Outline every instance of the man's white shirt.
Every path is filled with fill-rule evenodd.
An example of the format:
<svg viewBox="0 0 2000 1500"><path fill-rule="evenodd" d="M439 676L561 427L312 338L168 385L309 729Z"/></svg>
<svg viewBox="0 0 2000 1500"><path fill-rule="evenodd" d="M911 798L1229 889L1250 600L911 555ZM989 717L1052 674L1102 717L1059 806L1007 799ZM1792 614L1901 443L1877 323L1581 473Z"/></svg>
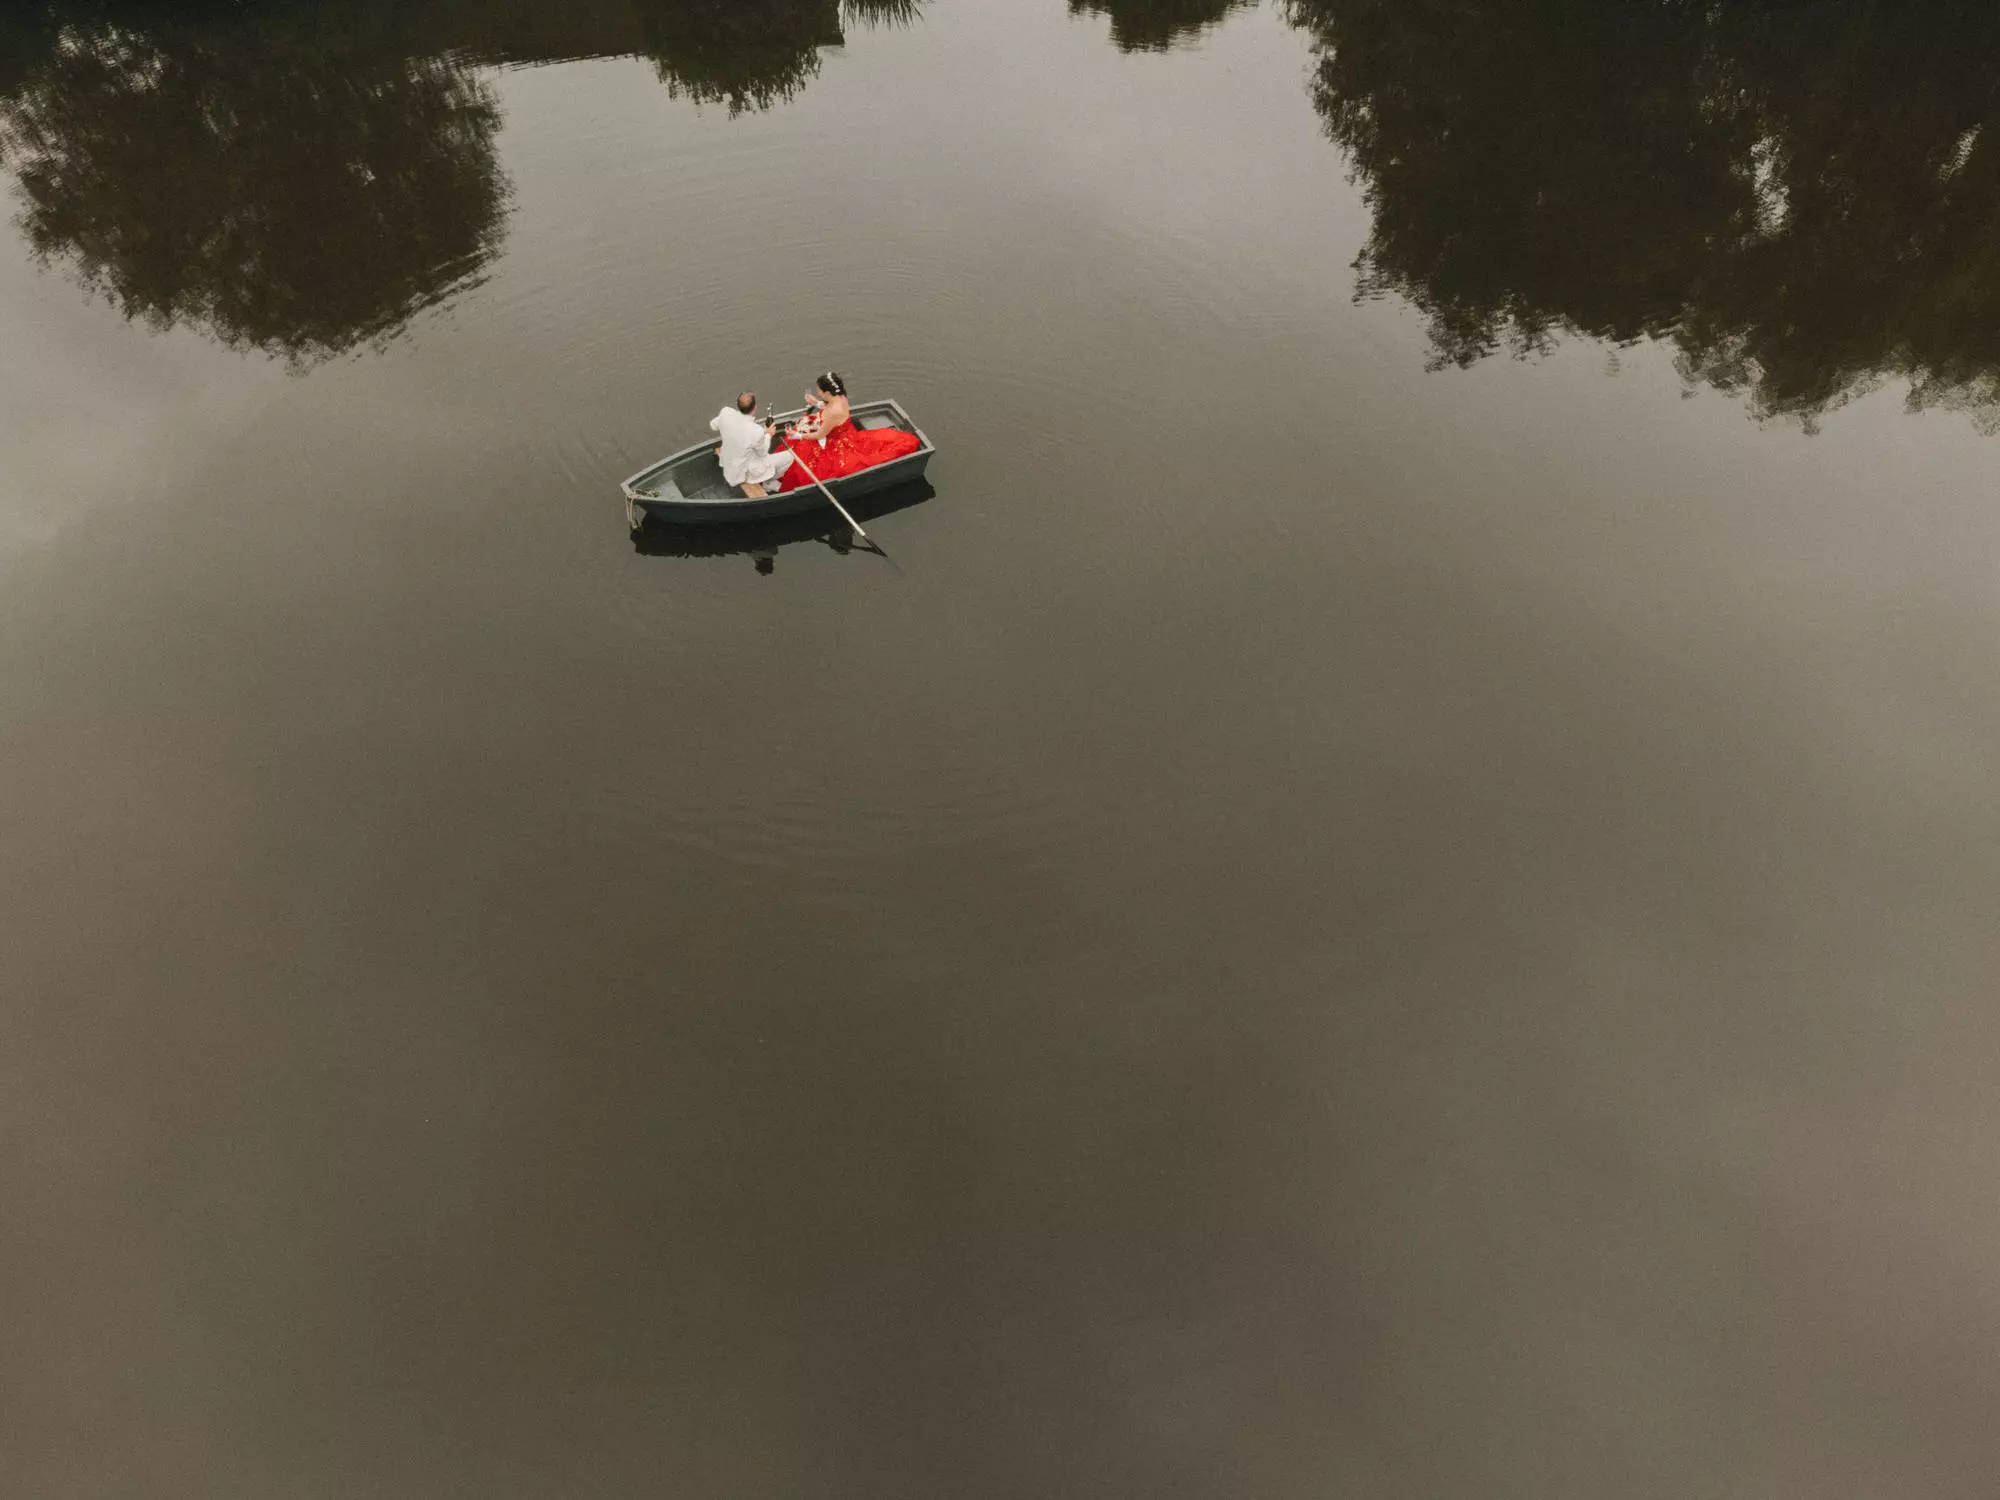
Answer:
<svg viewBox="0 0 2000 1500"><path fill-rule="evenodd" d="M721 467L725 481L733 487L747 483L764 484L782 472L777 457L769 452L769 435L761 422L732 405L722 408L710 426L721 438Z"/></svg>

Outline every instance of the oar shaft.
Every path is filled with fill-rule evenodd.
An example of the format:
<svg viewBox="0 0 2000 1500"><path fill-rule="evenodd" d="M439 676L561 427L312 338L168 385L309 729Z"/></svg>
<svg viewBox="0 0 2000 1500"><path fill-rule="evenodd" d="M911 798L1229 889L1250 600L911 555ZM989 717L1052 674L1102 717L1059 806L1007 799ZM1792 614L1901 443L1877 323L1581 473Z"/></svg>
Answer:
<svg viewBox="0 0 2000 1500"><path fill-rule="evenodd" d="M828 488L797 453L795 448L793 452L795 461L820 490L828 501L861 539L872 544L872 540L858 522L834 496Z"/></svg>

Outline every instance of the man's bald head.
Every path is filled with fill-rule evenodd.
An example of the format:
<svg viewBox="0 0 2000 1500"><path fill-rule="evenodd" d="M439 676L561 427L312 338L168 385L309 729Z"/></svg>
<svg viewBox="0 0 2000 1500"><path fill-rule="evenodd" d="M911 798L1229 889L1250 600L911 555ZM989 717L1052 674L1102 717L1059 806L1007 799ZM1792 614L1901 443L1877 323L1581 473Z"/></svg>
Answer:
<svg viewBox="0 0 2000 1500"><path fill-rule="evenodd" d="M739 395L736 403L740 411L746 415L752 414L757 406L757 398L754 392L746 391Z"/></svg>

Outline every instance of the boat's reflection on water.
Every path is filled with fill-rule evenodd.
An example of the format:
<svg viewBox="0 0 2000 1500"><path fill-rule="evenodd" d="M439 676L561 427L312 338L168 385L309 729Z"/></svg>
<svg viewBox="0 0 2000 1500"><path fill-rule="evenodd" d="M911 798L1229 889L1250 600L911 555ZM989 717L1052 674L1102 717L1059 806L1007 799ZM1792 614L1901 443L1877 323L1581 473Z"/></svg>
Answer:
<svg viewBox="0 0 2000 1500"><path fill-rule="evenodd" d="M748 557L759 574L773 574L779 551L792 546L824 546L839 555L877 551L859 537L830 505L804 513L736 524L672 524L648 517L630 533L633 549L644 556L686 558ZM937 495L931 483L921 479L844 502L856 521L865 526L879 518L923 504Z"/></svg>

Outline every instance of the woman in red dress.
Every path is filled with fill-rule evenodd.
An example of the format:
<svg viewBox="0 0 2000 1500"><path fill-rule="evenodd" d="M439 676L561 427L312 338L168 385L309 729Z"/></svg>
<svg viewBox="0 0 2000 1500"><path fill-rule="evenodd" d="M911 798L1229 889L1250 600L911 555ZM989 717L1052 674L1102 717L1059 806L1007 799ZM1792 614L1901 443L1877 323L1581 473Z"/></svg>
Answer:
<svg viewBox="0 0 2000 1500"><path fill-rule="evenodd" d="M779 483L781 493L813 485L807 472L825 482L905 456L922 446L918 435L892 427L862 430L853 425L844 379L830 370L816 379L817 393L808 392L805 399L815 409L785 440L799 461L791 465Z"/></svg>

